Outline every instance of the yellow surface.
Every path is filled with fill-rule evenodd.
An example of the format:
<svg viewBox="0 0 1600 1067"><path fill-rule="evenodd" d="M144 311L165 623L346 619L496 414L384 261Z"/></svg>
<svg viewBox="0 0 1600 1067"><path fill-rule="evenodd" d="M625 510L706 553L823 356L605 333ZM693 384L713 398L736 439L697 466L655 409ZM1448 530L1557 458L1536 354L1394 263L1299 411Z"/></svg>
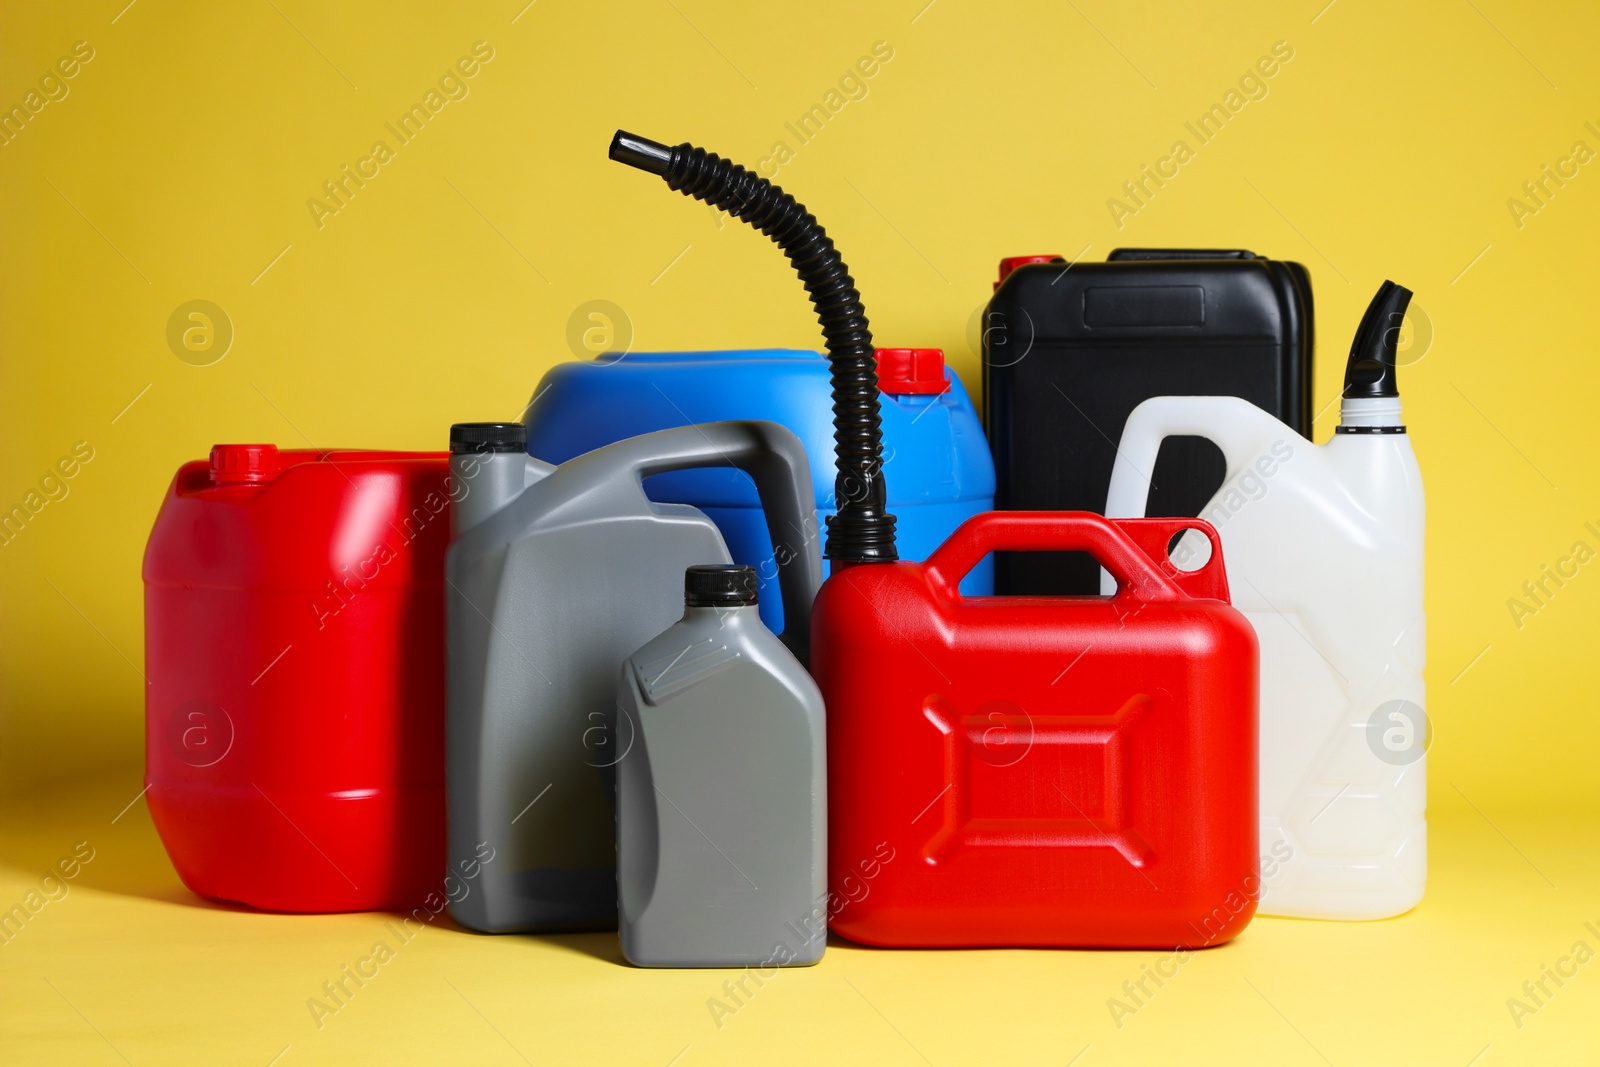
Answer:
<svg viewBox="0 0 1600 1067"><path fill-rule="evenodd" d="M722 988L738 971L641 971L622 964L614 934L495 938L463 932L441 917L404 942L391 915L270 916L209 904L184 890L165 859L134 776L8 805L0 845L0 904L40 887L44 871L85 841L95 857L0 950L0 1058L3 1062L217 1064L401 1063L694 1065L844 1063L921 1065L1201 1063L1299 1065L1592 1065L1600 1061L1600 957L1563 963L1579 940L1600 953L1600 874L1591 812L1525 811L1488 820L1464 804L1441 802L1432 813L1430 892L1421 907L1401 919L1361 925L1259 918L1233 943L1197 954L1136 1002L1122 987L1158 967L1171 974L1170 953L1033 951L893 952L833 942L816 968L781 971L735 1001ZM340 1005L321 989L374 952L381 940L393 956ZM1521 989L1547 966L1577 972L1535 1003ZM1514 996L1536 1011L1514 1017L1506 1002Z"/></svg>
<svg viewBox="0 0 1600 1067"><path fill-rule="evenodd" d="M39 107L0 153L0 506L39 509L0 551L0 815L9 902L82 838L100 850L73 891L0 953L0 1032L29 1058L110 1059L85 1015L136 1062L174 1061L179 1038L198 1062L266 1062L288 1043L295 1058L503 1057L487 1016L532 1060L579 1060L585 1048L650 1063L809 1053L915 1061L899 1030L933 1062L1017 1060L1186 1059L1209 1047L1249 1061L1317 1062L1288 1019L1334 1062L1478 1062L1595 1062L1594 971L1583 974L1518 1032L1503 1002L1600 916L1593 869L1600 735L1594 650L1600 540L1594 235L1600 231L1600 16L1590 4L1302 2L1196 6L1148 3L720 5L700 0L419 5L104 1L0 6L0 107ZM1118 1032L1103 1007L1140 958L1116 953L833 954L819 971L786 975L718 1032L703 1012L713 976L623 971L605 939L486 941L430 930L320 1033L308 1027L303 1001L383 929L377 919L281 919L200 907L177 888L136 805L116 826L59 798L104 789L113 814L136 790L142 742L140 552L164 487L178 465L220 440L433 449L451 421L515 416L546 366L571 356L569 321L590 300L619 305L636 348L818 344L802 291L767 241L603 157L617 125L668 141L690 139L773 173L823 218L857 276L881 343L943 346L971 388L978 384L973 324L1001 255L1048 251L1100 259L1116 245L1242 247L1309 265L1318 303L1317 407L1331 402L1358 313L1386 275L1414 289L1427 324L1401 380L1430 502L1428 595L1434 871L1424 908L1399 922L1357 927L1262 921L1235 948L1205 955ZM219 306L233 336L222 358L168 342L173 312L197 299ZM408 144L386 131L479 43L480 62ZM307 205L382 140L391 151L337 213ZM1180 141L1191 151L1164 185L1136 204L1122 190ZM1185 128L1237 87L1243 107L1204 145ZM803 145L789 127L816 104L835 112ZM70 80L39 82L82 41ZM51 473L76 448L93 456L62 481ZM1557 586L1543 567L1577 569Z"/></svg>

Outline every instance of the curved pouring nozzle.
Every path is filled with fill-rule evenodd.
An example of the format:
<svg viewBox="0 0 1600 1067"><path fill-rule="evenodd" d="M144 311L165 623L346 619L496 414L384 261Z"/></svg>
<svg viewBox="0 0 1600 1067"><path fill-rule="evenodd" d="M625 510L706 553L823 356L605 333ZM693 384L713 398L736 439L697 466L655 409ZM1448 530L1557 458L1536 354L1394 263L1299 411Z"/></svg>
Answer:
<svg viewBox="0 0 1600 1067"><path fill-rule="evenodd" d="M896 561L895 517L887 511L877 365L869 324L851 273L824 229L801 203L759 174L687 143L673 147L618 129L609 146L609 159L661 176L672 189L729 212L778 244L805 285L822 327L831 370L836 459L835 514L828 517L825 556L836 564Z"/></svg>
<svg viewBox="0 0 1600 1067"><path fill-rule="evenodd" d="M1347 365L1343 395L1344 399L1398 398L1396 357L1400 331L1405 312L1413 295L1409 289L1386 280L1368 306L1352 344Z"/></svg>

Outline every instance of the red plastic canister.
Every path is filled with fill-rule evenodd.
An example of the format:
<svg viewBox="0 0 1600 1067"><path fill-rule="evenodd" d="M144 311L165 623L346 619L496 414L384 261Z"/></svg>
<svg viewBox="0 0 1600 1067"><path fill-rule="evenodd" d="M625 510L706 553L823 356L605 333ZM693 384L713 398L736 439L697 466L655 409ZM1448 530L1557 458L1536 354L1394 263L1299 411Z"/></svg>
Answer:
<svg viewBox="0 0 1600 1067"><path fill-rule="evenodd" d="M1251 919L1258 898L1256 637L1244 616L1230 606L1218 535L1199 519L1109 520L1089 513L983 513L967 521L924 563L862 563L841 568L824 584L813 611L812 668L828 708L830 925L855 941L884 946L1067 946L1199 948L1228 941ZM1119 580L1115 597L962 597L957 586L970 567L994 550L1089 552ZM1206 564L1192 573L1174 567L1166 554L1173 535L1190 527L1205 533L1213 550Z"/></svg>
<svg viewBox="0 0 1600 1067"><path fill-rule="evenodd" d="M188 462L178 472L160 509L144 558L146 645L146 787L152 817L180 878L197 894L283 912L326 912L414 906L441 887L445 867L443 565L450 516L447 453L280 450L271 445L218 445L207 461Z"/></svg>

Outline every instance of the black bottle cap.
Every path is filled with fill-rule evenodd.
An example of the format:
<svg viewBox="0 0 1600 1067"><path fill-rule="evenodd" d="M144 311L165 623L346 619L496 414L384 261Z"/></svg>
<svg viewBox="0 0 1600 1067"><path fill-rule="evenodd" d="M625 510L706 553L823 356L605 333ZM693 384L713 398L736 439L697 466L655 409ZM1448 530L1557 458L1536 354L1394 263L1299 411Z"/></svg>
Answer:
<svg viewBox="0 0 1600 1067"><path fill-rule="evenodd" d="M757 576L754 568L746 565L723 564L719 565L698 565L687 568L685 578L685 601L687 607L748 606L757 604Z"/></svg>
<svg viewBox="0 0 1600 1067"><path fill-rule="evenodd" d="M452 425L450 435L450 450L451 454L518 453L526 451L527 435L526 427L519 423L485 422L481 423L459 423Z"/></svg>
<svg viewBox="0 0 1600 1067"><path fill-rule="evenodd" d="M1352 344L1347 365L1343 399L1369 399L1398 397L1396 360L1400 331L1406 309L1413 295L1410 290L1386 280L1368 306Z"/></svg>

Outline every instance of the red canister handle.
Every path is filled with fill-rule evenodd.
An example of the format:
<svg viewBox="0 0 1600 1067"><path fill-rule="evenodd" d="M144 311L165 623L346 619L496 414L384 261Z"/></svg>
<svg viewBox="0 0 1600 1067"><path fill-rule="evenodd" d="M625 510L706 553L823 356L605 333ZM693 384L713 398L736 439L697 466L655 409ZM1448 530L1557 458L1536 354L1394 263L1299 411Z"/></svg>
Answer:
<svg viewBox="0 0 1600 1067"><path fill-rule="evenodd" d="M1115 577L1119 586L1117 597L1149 602L1179 600L1194 597L1228 600L1219 536L1206 520L1188 518L1111 520L1090 512L984 512L965 521L926 561L923 567L934 583L954 599L961 579L990 551L1085 551ZM1170 537L1185 529L1197 529L1211 541L1212 555L1199 570L1182 572L1165 558L1165 547Z"/></svg>

